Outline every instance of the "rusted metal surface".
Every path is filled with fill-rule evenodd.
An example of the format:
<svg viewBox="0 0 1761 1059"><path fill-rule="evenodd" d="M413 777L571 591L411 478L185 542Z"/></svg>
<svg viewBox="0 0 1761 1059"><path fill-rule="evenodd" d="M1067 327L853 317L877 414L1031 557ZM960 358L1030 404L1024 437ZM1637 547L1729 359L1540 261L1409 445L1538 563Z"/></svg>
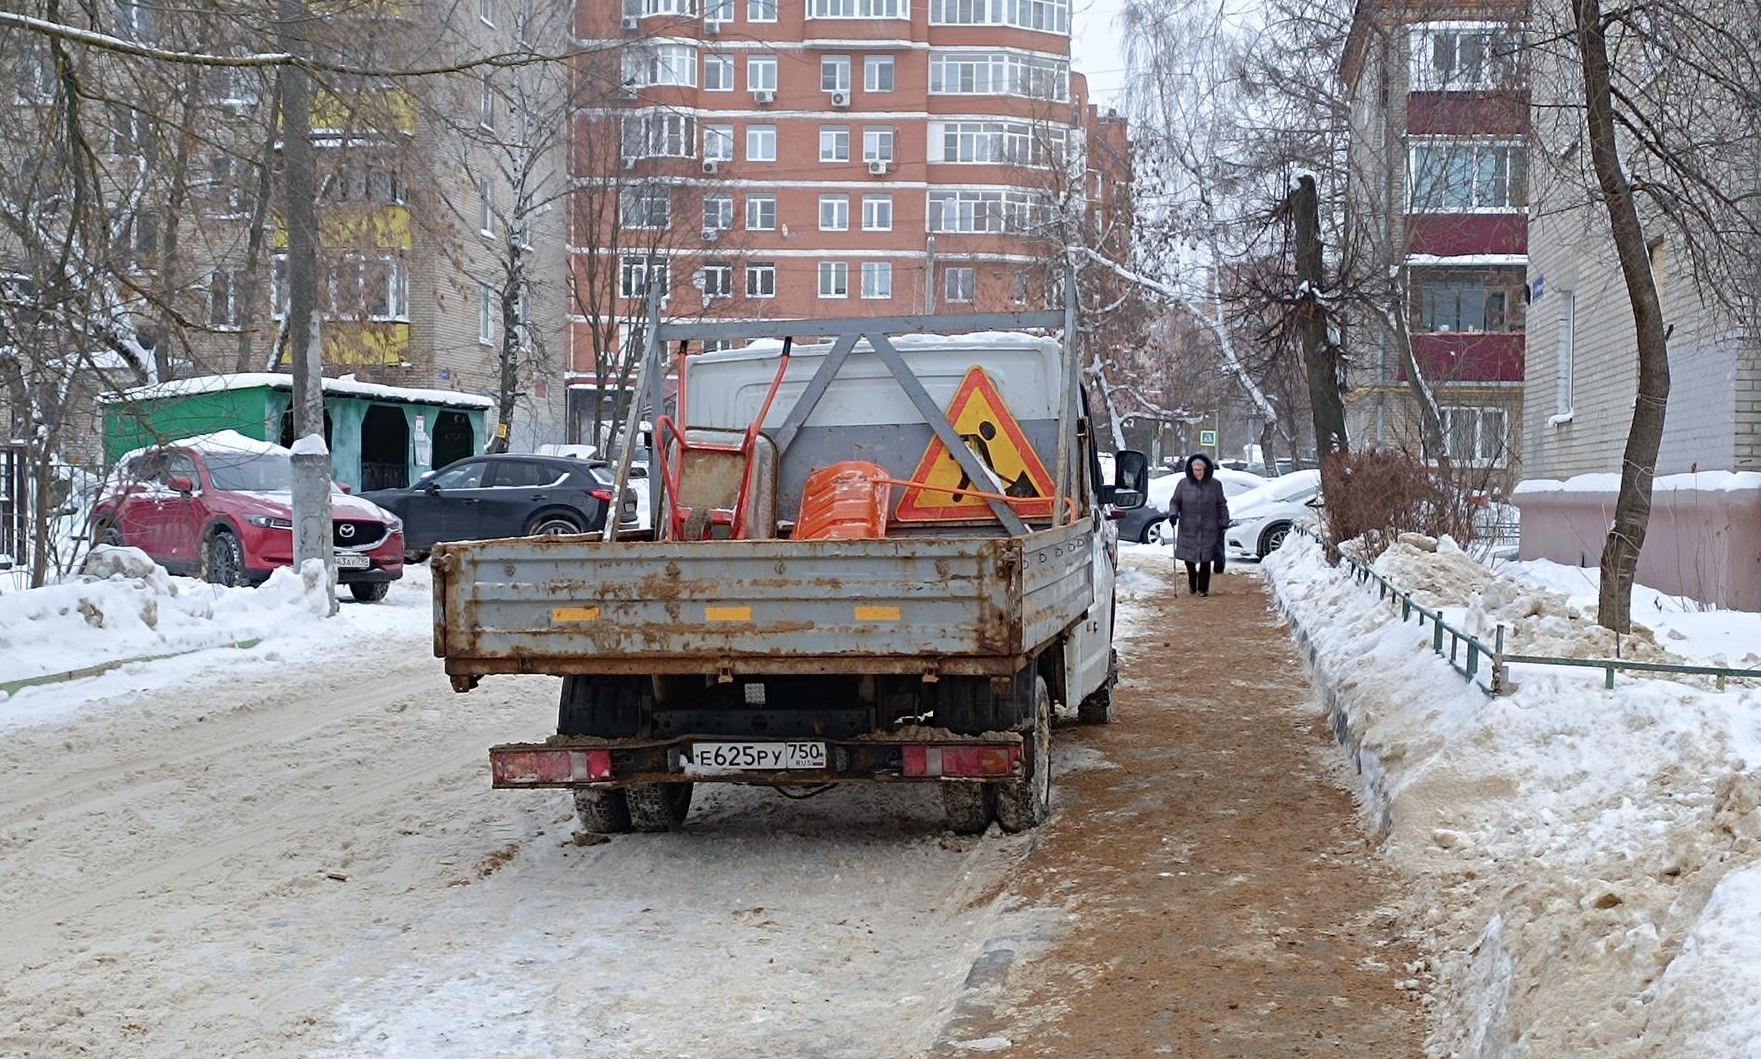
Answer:
<svg viewBox="0 0 1761 1059"><path fill-rule="evenodd" d="M436 550L436 650L453 676L495 673L899 673L1004 675L1083 617L1091 601L1089 526L1081 523L1018 537L945 537L852 541L607 542L584 539L516 539L441 545Z"/></svg>

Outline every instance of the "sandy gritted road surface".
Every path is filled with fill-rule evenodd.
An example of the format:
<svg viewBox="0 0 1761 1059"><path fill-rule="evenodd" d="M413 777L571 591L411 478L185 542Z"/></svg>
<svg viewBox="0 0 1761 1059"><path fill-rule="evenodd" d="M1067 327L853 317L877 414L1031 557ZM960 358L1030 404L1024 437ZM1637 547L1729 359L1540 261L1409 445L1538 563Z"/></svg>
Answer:
<svg viewBox="0 0 1761 1059"><path fill-rule="evenodd" d="M1034 837L956 839L943 830L933 789L841 789L804 802L731 786L701 792L686 832L577 847L563 795L488 791L485 748L552 728L558 682L545 677L492 678L469 695L453 695L428 651L426 598L417 588L389 601L409 610L348 650L237 652L172 680L149 671L97 680L74 707L9 725L6 711L30 704L29 692L0 708L0 1056L903 1056L992 1052L1071 1055L1260 1055L1261 1049L1207 1051L1237 1010L1259 1023L1334 1009L1328 1040L1370 1057L1419 1055L1375 918L1382 885L1351 835L1350 806L1314 764L1325 743L1300 720L1287 688L1238 694L1240 711L1264 711L1307 770L1239 773L1226 747L1183 754L1138 749L1167 743L1168 713L1131 707L1166 694L1128 659L1120 725L1059 731L1063 777L1053 824ZM1182 801L1230 782L1215 805L1259 813L1242 798L1269 783L1323 821L1312 834L1272 828L1261 840L1243 818ZM1289 890L1339 891L1312 913L1293 912ZM1189 929L1145 932L1174 908ZM1374 1023L1374 1036L1350 1037L1347 1015ZM1258 593L1256 581L1231 577L1225 591ZM1166 783L1201 772L1210 780L1172 791ZM1142 1022L1144 1034L1118 1036L1120 1018ZM1122 611L1163 606L1156 590ZM1218 992L1220 975L1234 976L1233 1004ZM1279 1005L1280 988L1315 1000ZM1219 886L1219 870L1253 884ZM1132 797L1156 807L1133 816Z"/></svg>

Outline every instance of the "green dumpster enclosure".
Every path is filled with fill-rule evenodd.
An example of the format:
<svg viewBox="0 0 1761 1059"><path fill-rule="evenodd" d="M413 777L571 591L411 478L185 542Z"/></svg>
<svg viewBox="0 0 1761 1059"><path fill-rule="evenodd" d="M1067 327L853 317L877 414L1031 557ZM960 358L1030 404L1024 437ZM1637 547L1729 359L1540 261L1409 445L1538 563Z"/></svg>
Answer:
<svg viewBox="0 0 1761 1059"><path fill-rule="evenodd" d="M461 392L400 387L362 382L347 376L324 379L325 431L336 479L358 491L405 487L426 472L482 451L488 439L486 419L493 402L489 398ZM188 378L102 395L106 467L133 449L227 428L257 440L292 445L292 377L281 373L241 373Z"/></svg>

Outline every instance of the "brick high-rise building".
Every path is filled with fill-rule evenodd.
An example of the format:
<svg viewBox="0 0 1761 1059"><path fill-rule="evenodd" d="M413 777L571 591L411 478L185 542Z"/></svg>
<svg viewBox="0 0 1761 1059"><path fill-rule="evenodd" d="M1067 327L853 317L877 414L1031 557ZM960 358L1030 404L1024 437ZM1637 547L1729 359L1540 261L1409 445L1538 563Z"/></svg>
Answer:
<svg viewBox="0 0 1761 1059"><path fill-rule="evenodd" d="M1070 71L1070 0L700 0L626 0L624 6L579 5L577 35L608 46L582 62L571 149L571 431L584 441L593 430L593 407L613 404L607 390L626 368L650 276L665 284L668 318L745 319L1042 308L1054 293L1060 233L1124 224L1129 161L1123 120L1087 105L1085 80Z"/></svg>

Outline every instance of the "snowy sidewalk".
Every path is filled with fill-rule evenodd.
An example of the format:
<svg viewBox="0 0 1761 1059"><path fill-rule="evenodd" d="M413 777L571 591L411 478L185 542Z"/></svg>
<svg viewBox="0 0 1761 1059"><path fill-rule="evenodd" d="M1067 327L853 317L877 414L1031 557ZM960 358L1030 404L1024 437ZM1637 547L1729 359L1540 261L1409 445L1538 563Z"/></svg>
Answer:
<svg viewBox="0 0 1761 1059"><path fill-rule="evenodd" d="M1269 607L1263 580L1252 568L1214 580L1210 599L1172 592L1173 564L1162 549L1127 548L1119 608L1122 682L1113 726L1063 728L1057 736L1066 762L1090 767L1054 775L1056 815L1011 885L1010 899L1021 904L1064 908L1069 926L1045 957L1012 969L992 1016L958 1025L937 1054L951 1058L980 1051L1023 1059L1178 1056L1187 1059L1351 1055L1371 1059L1411 1059L1420 1054L1421 1018L1408 966L1419 958L1390 913L1398 887L1364 837L1330 735L1313 705L1301 662Z"/></svg>

